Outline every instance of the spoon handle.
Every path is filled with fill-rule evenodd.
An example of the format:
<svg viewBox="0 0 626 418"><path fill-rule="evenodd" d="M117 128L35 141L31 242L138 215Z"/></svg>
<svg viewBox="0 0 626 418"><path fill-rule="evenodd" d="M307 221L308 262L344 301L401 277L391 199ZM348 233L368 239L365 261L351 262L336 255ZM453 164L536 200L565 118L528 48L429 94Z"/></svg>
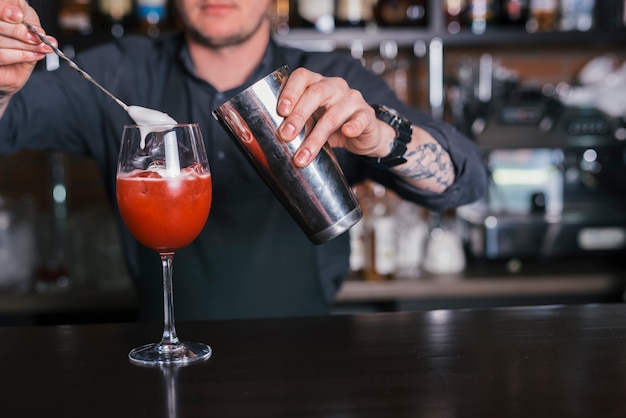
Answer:
<svg viewBox="0 0 626 418"><path fill-rule="evenodd" d="M37 31L35 27L31 24L23 20L23 24L27 27L29 31L36 35L42 42L52 48L55 54L68 63L70 67L74 69L80 73L83 77L95 85L106 94L118 103L124 110L128 110L128 106L122 101L111 93L97 82L87 73L83 70L75 63L69 58L58 48L51 43L47 38Z"/></svg>

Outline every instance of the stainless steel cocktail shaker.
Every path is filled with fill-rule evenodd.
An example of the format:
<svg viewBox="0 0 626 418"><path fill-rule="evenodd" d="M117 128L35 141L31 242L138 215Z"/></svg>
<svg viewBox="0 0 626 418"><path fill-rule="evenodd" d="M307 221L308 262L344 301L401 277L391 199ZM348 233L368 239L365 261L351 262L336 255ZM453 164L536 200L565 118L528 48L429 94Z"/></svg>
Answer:
<svg viewBox="0 0 626 418"><path fill-rule="evenodd" d="M251 86L213 111L214 117L218 120L248 158L261 176L313 243L318 244L326 242L345 232L362 217L362 211L340 168L332 150L327 144L313 161L307 167L301 168L293 163L293 155L305 138L307 127L292 141L286 143L280 138L277 131L283 119L277 112L277 99L290 73L288 66L283 66Z"/></svg>

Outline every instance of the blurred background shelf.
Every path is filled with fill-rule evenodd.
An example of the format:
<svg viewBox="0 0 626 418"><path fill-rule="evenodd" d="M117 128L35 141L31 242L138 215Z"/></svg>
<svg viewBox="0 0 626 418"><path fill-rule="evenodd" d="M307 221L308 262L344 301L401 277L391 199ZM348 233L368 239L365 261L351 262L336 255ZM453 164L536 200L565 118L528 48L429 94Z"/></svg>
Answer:
<svg viewBox="0 0 626 418"><path fill-rule="evenodd" d="M279 43L312 51L350 50L357 44L365 50L376 50L385 42L393 41L401 48L413 48L415 44L428 43L434 39L440 39L445 47L477 47L502 46L522 46L540 48L544 46L569 45L573 44L590 46L603 45L626 46L626 30L622 29L593 30L586 32L577 31L559 32L528 33L522 29L512 29L502 28L490 30L481 34L475 34L468 30L453 34L443 31L436 31L416 29L360 28L337 28L332 33L326 34L310 29L293 29L284 34L275 34L275 38Z"/></svg>
<svg viewBox="0 0 626 418"><path fill-rule="evenodd" d="M385 78L403 100L418 108L454 122L455 105L452 100L459 91L458 81L460 68L477 72L482 55L490 55L497 66L511 71L522 84L542 85L574 84L578 72L592 59L599 56L614 56L618 61L626 59L626 24L622 0L596 0L597 13L594 27L587 31L558 31L529 33L521 27L492 26L479 35L464 27L454 34L447 30L441 0L426 0L428 18L423 25L408 27L338 27L331 33L322 33L312 28L294 27L274 33L278 42L311 50L337 50L354 55L368 68ZM542 260L524 264L522 271L512 274L506 267L507 260L472 261L461 274L448 276L421 275L411 278L401 277L387 282L368 282L352 277L345 281L333 310L338 313L365 310L370 311L548 303L597 303L622 300L626 278L626 259L605 262L575 255L564 261ZM0 195L9 198L33 197L38 215L46 216L52 209L50 175L53 163L64 168L69 228L73 220L82 225L93 219L102 219L101 210L111 217L110 208L97 167L88 159L68 155L53 161L43 152L27 152L19 155L0 157ZM134 320L137 300L130 286L112 291L88 284L55 293L0 292L0 325ZM578 158L586 146L596 146L600 156L624 156L625 141L617 142L613 136L598 141L598 137L556 137L554 132L538 134L536 126L521 125L499 126L492 124L477 139L482 148L561 147L567 157ZM115 38L96 24L90 34L69 34L60 32L57 16L61 0L30 0L31 4L40 12L42 23L47 32L58 37L61 46L76 52ZM574 198L589 203L598 202L596 191L577 186ZM608 210L620 211L622 206L602 203L595 208L597 216L604 217ZM80 260L82 256L73 254L85 246L75 242L68 246L68 257ZM603 195L607 202L624 200L607 192ZM132 20L127 33L138 32L137 22ZM114 252L113 256L121 266L121 254ZM430 48L434 45L442 49L432 54ZM573 168L580 164L577 159L567 166ZM73 232L67 236L73 240L80 235ZM113 250L117 244L111 239L108 244ZM82 273L83 279L89 282L90 274ZM97 216L90 215L95 207ZM96 0L84 2L96 5Z"/></svg>
<svg viewBox="0 0 626 418"><path fill-rule="evenodd" d="M463 273L448 275L436 275L423 273L418 277L399 277L393 280L378 282L361 280L354 276L345 282L337 297L335 312L340 313L355 311L392 311L422 309L439 309L550 304L623 302L626 285L626 266L616 261L585 261L565 263L546 262L525 264L524 270L517 273L509 272L505 263L491 263L487 265L471 265Z"/></svg>
<svg viewBox="0 0 626 418"><path fill-rule="evenodd" d="M388 281L372 282L353 276L344 282L332 310L336 314L367 312L500 306L513 306L549 304L622 302L626 286L626 268L613 261L598 260L591 262L558 264L552 263L529 263L518 273L509 272L506 263L473 266L458 274L448 275L437 275L422 273L416 277L398 277ZM137 298L131 286L113 289L100 289L93 287L76 287L61 291L46 293L29 292L25 293L0 292L0 326L136 321Z"/></svg>

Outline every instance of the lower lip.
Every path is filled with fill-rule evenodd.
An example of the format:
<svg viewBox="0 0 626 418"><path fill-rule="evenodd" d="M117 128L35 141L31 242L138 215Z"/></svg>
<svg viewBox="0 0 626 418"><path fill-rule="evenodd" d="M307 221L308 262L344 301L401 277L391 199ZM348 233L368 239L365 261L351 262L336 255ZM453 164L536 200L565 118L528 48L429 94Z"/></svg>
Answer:
<svg viewBox="0 0 626 418"><path fill-rule="evenodd" d="M205 5L201 7L204 12L205 12L213 14L221 14L234 10L234 7L233 7L229 5Z"/></svg>

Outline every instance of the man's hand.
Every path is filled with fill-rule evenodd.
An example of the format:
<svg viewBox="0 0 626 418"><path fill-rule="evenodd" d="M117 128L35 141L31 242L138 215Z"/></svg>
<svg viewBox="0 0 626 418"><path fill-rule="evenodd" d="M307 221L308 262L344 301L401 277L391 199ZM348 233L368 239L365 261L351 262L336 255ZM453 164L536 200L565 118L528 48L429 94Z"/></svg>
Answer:
<svg viewBox="0 0 626 418"><path fill-rule="evenodd" d="M292 72L281 94L277 111L285 119L279 130L282 138L287 141L294 139L311 117L316 121L314 126L296 155L295 160L298 165L307 166L327 141L334 147L342 147L358 155L383 156L388 153L388 144L395 136L392 128L381 123L376 119L375 112L358 91L349 88L345 80L338 78L329 78L302 68L298 68Z"/></svg>
<svg viewBox="0 0 626 418"><path fill-rule="evenodd" d="M4 96L4 100L0 100L0 104L23 87L35 67L36 62L44 58L46 54L52 52L51 48L43 43L23 25L22 21L26 20L43 31L39 26L41 22L35 11L29 6L25 0L0 0L0 97ZM52 42L56 44L56 40L49 38Z"/></svg>
<svg viewBox="0 0 626 418"><path fill-rule="evenodd" d="M315 123L294 157L295 163L302 167L307 166L316 156L326 142L335 147L342 147L355 154L373 157L384 157L391 151L396 134L393 128L376 117L374 109L364 99L360 92L350 88L344 79L333 77L326 77L302 68L298 68L292 72L280 95L277 112L285 118L279 129L282 139L286 141L293 140L309 120L313 119ZM407 182L419 188L442 193L454 180L455 174L449 155L433 137L421 128L413 125L413 133L405 155L407 162L392 169Z"/></svg>

